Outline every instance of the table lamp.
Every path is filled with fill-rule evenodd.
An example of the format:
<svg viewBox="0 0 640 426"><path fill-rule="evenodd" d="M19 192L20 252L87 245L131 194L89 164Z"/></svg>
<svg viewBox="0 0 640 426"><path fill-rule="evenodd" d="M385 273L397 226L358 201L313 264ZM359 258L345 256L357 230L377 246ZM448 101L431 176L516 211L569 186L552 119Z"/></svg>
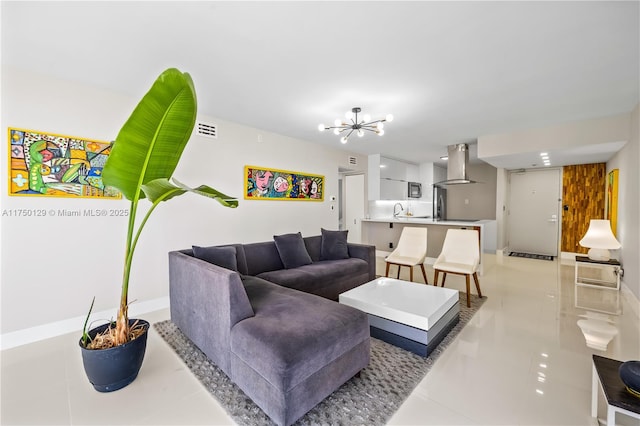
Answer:
<svg viewBox="0 0 640 426"><path fill-rule="evenodd" d="M593 260L600 261L609 261L610 259L609 249L619 249L621 245L612 233L610 222L609 220L596 220L592 219L586 233L579 242L580 245L589 249L588 253L588 257Z"/></svg>

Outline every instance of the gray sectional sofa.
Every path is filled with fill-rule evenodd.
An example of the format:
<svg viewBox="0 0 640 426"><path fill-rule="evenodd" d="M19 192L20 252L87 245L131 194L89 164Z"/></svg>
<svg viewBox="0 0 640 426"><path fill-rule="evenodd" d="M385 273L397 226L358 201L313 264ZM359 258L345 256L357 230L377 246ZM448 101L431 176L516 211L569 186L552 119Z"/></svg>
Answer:
<svg viewBox="0 0 640 426"><path fill-rule="evenodd" d="M299 259L300 246L280 243L278 248L276 241L179 250L169 252L171 320L278 425L290 425L369 364L370 339L367 314L335 302L339 294L375 278L375 246L344 243L349 258L344 258L344 246L337 253L327 252L325 242L332 240L325 235L304 238L305 252L311 260Z"/></svg>

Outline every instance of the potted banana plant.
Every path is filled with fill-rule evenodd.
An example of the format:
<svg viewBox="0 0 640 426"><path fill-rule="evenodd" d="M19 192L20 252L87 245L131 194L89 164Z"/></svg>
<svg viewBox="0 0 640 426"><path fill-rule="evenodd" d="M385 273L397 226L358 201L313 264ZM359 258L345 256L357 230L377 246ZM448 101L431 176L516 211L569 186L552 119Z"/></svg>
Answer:
<svg viewBox="0 0 640 426"><path fill-rule="evenodd" d="M102 175L104 185L117 188L129 202L129 210L121 293L119 307L115 321L87 331L93 301L84 325L80 345L86 374L96 390L103 392L115 391L131 383L136 378L143 361L149 322L139 319L130 319L128 315L128 293L131 269L137 242L150 216L160 203L189 192L215 199L224 207L236 208L239 201L205 185L191 188L171 178L195 125L197 104L193 82L189 74L171 67L163 72L139 103L116 137ZM152 204L138 222L138 203L145 199Z"/></svg>

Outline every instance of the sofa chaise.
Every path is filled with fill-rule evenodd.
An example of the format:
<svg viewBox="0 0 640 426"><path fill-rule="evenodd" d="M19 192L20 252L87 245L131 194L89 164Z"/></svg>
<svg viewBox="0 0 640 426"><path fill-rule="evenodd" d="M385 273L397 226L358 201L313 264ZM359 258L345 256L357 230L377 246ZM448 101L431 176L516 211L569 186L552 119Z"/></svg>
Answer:
<svg viewBox="0 0 640 426"><path fill-rule="evenodd" d="M323 236L303 238L311 263L295 266L285 254L285 267L274 242L229 245L216 247L187 249L169 252L171 319L182 331L196 345L278 425L290 425L369 364L370 340L368 318L362 311L334 302L340 293L375 278L375 247L346 243L349 258L325 259L334 256L322 250ZM207 259L207 251L217 251L213 259ZM194 251L200 251L200 258L194 256Z"/></svg>

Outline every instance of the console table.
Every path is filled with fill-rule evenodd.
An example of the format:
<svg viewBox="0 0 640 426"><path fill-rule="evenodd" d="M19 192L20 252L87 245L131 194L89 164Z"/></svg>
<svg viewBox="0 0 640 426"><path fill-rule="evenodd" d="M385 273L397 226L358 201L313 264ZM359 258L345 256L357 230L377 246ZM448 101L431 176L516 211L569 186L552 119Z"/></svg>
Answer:
<svg viewBox="0 0 640 426"><path fill-rule="evenodd" d="M575 256L575 284L577 285L619 290L620 288L620 274L621 266L620 262L614 259L603 261L593 260L585 256Z"/></svg>
<svg viewBox="0 0 640 426"><path fill-rule="evenodd" d="M616 426L615 417L616 413L622 413L634 418L640 419L640 399L634 396L628 392L624 384L620 378L618 370L622 362L615 360L599 356L594 354L593 359L592 388L592 401L591 416L597 418L598 402L598 388L602 389L607 407L606 426Z"/></svg>

